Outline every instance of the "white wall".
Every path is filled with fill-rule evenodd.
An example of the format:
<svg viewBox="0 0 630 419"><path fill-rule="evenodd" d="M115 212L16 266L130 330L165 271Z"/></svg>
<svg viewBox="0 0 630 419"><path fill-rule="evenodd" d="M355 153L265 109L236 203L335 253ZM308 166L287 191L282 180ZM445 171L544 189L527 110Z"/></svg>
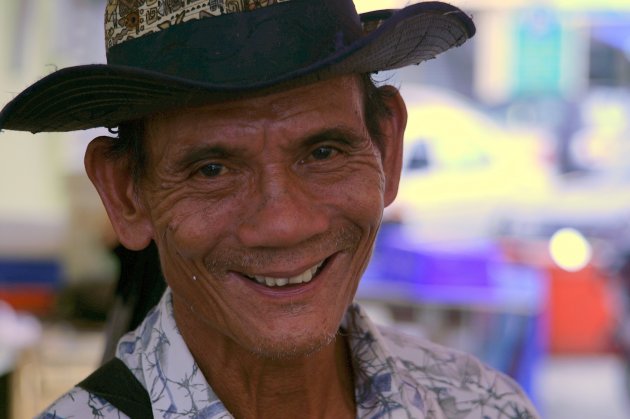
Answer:
<svg viewBox="0 0 630 419"><path fill-rule="evenodd" d="M50 134L44 133L35 135L11 131L3 131L0 135L0 255L31 253L57 253L67 224L69 209L69 193L66 182L66 175L82 172L82 156L89 134L81 133ZM0 107L4 105L30 84L59 68L80 63L104 62L102 2L79 0L3 0L3 12L0 16Z"/></svg>

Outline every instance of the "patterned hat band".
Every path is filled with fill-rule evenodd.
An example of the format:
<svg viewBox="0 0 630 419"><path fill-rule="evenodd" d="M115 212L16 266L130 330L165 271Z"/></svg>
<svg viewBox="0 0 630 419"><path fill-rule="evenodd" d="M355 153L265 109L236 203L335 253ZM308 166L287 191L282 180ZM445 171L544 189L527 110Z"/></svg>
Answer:
<svg viewBox="0 0 630 419"><path fill-rule="evenodd" d="M148 34L161 31L177 24L234 13L247 12L281 3L288 2L292 0L109 0L105 11L105 33L107 49L131 39L138 38Z"/></svg>
<svg viewBox="0 0 630 419"><path fill-rule="evenodd" d="M352 1L342 0L314 1L310 0L258 1L248 0L228 1L192 1L189 7L179 9L179 14L160 15L157 2L149 0L141 7L131 9L122 5L133 1L110 0L110 5L117 4L116 13L108 8L107 16L108 34L115 26L115 22L133 20L138 28L137 32L119 29L112 31L117 34L107 42L115 44L109 48L107 55L109 64L125 65L196 81L211 80L222 83L245 79L265 80L298 68L303 68L341 50L362 37L363 30ZM183 4L185 1L173 1L169 3ZM168 2L159 2L163 9ZM124 14L123 18L116 19L118 14Z"/></svg>

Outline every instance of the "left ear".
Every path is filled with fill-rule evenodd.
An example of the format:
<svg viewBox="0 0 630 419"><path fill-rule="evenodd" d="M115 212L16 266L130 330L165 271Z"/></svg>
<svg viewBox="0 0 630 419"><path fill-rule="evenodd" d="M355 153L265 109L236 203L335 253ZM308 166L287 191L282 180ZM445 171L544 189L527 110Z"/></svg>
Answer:
<svg viewBox="0 0 630 419"><path fill-rule="evenodd" d="M407 123L407 111L406 106L399 92L395 87L387 85L379 88L388 90L384 96L390 112L381 122L381 130L383 137L383 142L381 152L381 156L385 178L384 204L387 206L393 202L397 195L401 174L403 158L403 142L404 134Z"/></svg>

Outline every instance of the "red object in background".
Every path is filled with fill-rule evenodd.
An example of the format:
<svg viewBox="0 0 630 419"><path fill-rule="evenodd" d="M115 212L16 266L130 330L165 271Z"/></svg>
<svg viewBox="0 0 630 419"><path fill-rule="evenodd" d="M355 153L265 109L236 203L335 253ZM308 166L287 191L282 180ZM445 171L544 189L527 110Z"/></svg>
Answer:
<svg viewBox="0 0 630 419"><path fill-rule="evenodd" d="M8 303L17 311L27 311L39 315L49 314L53 311L56 301L56 296L61 280L62 271L60 261L53 258L6 258L0 258L0 299Z"/></svg>
<svg viewBox="0 0 630 419"><path fill-rule="evenodd" d="M610 352L615 322L615 311L608 284L608 280L600 270L590 264L578 272L568 272L554 265L550 265L548 269L549 277L549 301L548 305L550 334L549 339L549 349L552 353L575 354Z"/></svg>
<svg viewBox="0 0 630 419"><path fill-rule="evenodd" d="M54 308L56 301L56 294L54 289L48 286L28 285L22 285L10 287L0 287L0 300L4 301L13 307L17 311L26 311L38 315L45 315L50 313Z"/></svg>
<svg viewBox="0 0 630 419"><path fill-rule="evenodd" d="M508 261L538 267L548 274L548 301L545 303L549 329L547 338L550 352L558 354L587 354L613 351L617 312L614 299L611 294L610 279L602 270L591 264L576 272L568 272L557 266L550 257L546 240L536 240L524 241L516 239L502 238L501 243L504 256ZM594 259L599 258L596 252Z"/></svg>

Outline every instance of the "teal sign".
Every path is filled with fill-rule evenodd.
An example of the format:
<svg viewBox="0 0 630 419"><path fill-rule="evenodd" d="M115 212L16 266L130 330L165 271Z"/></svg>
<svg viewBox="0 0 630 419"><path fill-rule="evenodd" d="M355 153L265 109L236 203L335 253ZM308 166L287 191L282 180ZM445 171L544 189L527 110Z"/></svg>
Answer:
<svg viewBox="0 0 630 419"><path fill-rule="evenodd" d="M513 94L538 94L561 93L562 89L562 69L563 29L555 13L546 9L527 10L518 16L514 31L515 54L514 61L514 79Z"/></svg>

